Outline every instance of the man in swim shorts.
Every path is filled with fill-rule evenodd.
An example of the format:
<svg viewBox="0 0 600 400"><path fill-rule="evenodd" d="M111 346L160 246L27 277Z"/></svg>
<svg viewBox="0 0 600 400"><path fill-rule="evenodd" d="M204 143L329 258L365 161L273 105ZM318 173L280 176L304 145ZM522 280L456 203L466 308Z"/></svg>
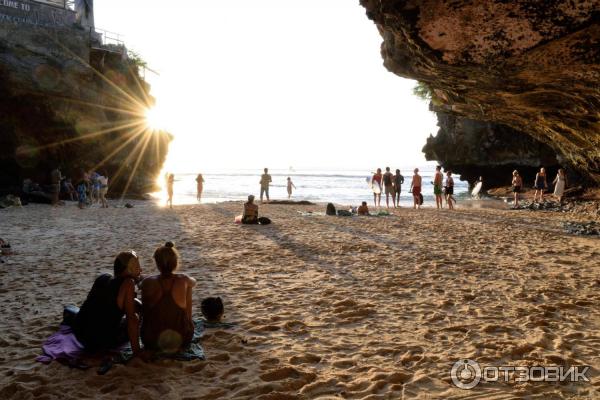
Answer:
<svg viewBox="0 0 600 400"><path fill-rule="evenodd" d="M261 187L260 192L260 198L261 204L263 201L263 195L266 194L267 202L270 200L269 197L269 186L272 181L271 177L268 173L268 168L264 168L264 174L261 175L260 184Z"/></svg>
<svg viewBox="0 0 600 400"><path fill-rule="evenodd" d="M390 167L386 167L386 171L383 175L383 181L385 190L386 200L386 207L389 208L389 197L391 194L393 202L394 209L396 204L395 201L395 192L393 184L393 175L390 171Z"/></svg>
<svg viewBox="0 0 600 400"><path fill-rule="evenodd" d="M411 189L413 195L414 205L415 210L416 209L420 209L420 198L422 181L422 177L418 174L419 170L418 168L415 168L413 178L412 176Z"/></svg>
<svg viewBox="0 0 600 400"><path fill-rule="evenodd" d="M443 183L443 175L441 171L441 166L437 165L439 166L436 166L436 172L435 172L433 184L434 188L434 193L436 200L436 206L439 210L439 208L443 208L442 187Z"/></svg>

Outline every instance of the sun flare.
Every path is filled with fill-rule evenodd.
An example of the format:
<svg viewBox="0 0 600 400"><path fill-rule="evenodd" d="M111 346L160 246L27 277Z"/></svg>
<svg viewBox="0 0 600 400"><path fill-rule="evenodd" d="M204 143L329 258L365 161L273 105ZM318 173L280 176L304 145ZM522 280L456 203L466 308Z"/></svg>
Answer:
<svg viewBox="0 0 600 400"><path fill-rule="evenodd" d="M167 118L166 114L156 107L153 107L146 110L144 115L147 127L155 131L163 130L167 130L168 124Z"/></svg>

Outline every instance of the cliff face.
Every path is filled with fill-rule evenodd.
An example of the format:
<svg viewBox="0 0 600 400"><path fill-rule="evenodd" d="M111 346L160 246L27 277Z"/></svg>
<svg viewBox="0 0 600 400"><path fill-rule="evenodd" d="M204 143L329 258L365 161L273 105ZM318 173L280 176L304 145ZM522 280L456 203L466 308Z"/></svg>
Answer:
<svg viewBox="0 0 600 400"><path fill-rule="evenodd" d="M505 164L510 160L519 160L524 153L529 156L527 163L545 161L549 147L556 156L557 162L600 185L600 2L583 0L532 2L496 0L469 1L465 0L361 0L369 18L375 22L384 40L381 49L385 67L398 75L423 82L432 90L433 110L437 112L443 129L449 115L472 126L476 120L480 122L482 136L494 130L501 150L495 154L471 152L475 158L460 160L462 170L487 162L483 155L489 155L488 166ZM435 157L443 163L456 163L455 155L461 148L441 148L431 149L437 139L431 139L424 150L429 157ZM485 140L478 138L472 144Z"/></svg>
<svg viewBox="0 0 600 400"><path fill-rule="evenodd" d="M17 22L0 22L0 171L0 193L17 192L26 177L43 184L48 183L49 171L60 166L63 174L76 179L83 169L104 172L111 178L110 194L119 195L125 191L129 194L140 194L151 189L165 158L170 137L167 132L148 132L143 116L145 108L152 104L148 85L139 78L136 63L123 55L124 48L95 47L88 31L71 24L62 27L33 25Z"/></svg>

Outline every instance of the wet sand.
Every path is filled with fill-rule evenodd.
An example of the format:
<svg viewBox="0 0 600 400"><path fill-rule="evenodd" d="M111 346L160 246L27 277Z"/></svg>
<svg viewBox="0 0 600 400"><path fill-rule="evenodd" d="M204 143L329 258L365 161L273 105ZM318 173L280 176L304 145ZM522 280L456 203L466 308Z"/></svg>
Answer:
<svg viewBox="0 0 600 400"><path fill-rule="evenodd" d="M58 209L40 205L0 210L0 236L10 241L17 253L0 266L0 345L0 399L68 399L93 398L188 399L196 398L285 399L347 398L357 399L448 398L600 398L600 239L570 236L562 233L562 221L578 219L574 215L486 209L433 210L399 209L390 217L350 217L302 216L298 211L324 211L324 206L264 205L260 210L275 221L271 226L239 226L232 223L242 206L234 203L176 207L170 210L137 201L133 209L118 208L78 210L73 204ZM174 240L182 255L182 270L200 281L194 295L194 315L200 317L199 301L206 296L222 296L226 309L225 321L237 324L233 329L206 330L202 343L208 360L188 362L164 361L148 364L136 359L126 366L118 365L102 377L92 368L83 372L55 363L45 366L34 361L45 338L57 329L64 304L81 304L98 273L111 270L114 253L131 247L140 253L144 274L153 273L152 251L166 240ZM487 365L591 365L591 383L483 383L469 391L454 387L449 376L453 362L466 357Z"/></svg>

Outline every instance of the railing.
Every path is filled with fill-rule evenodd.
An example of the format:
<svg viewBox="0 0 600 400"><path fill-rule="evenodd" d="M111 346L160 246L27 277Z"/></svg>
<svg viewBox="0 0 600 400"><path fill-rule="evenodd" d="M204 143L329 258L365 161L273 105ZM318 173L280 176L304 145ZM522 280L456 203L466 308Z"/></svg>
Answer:
<svg viewBox="0 0 600 400"><path fill-rule="evenodd" d="M91 28L91 32L96 34L96 35L101 41L102 45L107 45L124 46L124 41L122 40L123 36L121 34L101 29L97 28Z"/></svg>
<svg viewBox="0 0 600 400"><path fill-rule="evenodd" d="M75 10L75 0L31 0L38 3L42 3L48 5L65 9L70 10Z"/></svg>

